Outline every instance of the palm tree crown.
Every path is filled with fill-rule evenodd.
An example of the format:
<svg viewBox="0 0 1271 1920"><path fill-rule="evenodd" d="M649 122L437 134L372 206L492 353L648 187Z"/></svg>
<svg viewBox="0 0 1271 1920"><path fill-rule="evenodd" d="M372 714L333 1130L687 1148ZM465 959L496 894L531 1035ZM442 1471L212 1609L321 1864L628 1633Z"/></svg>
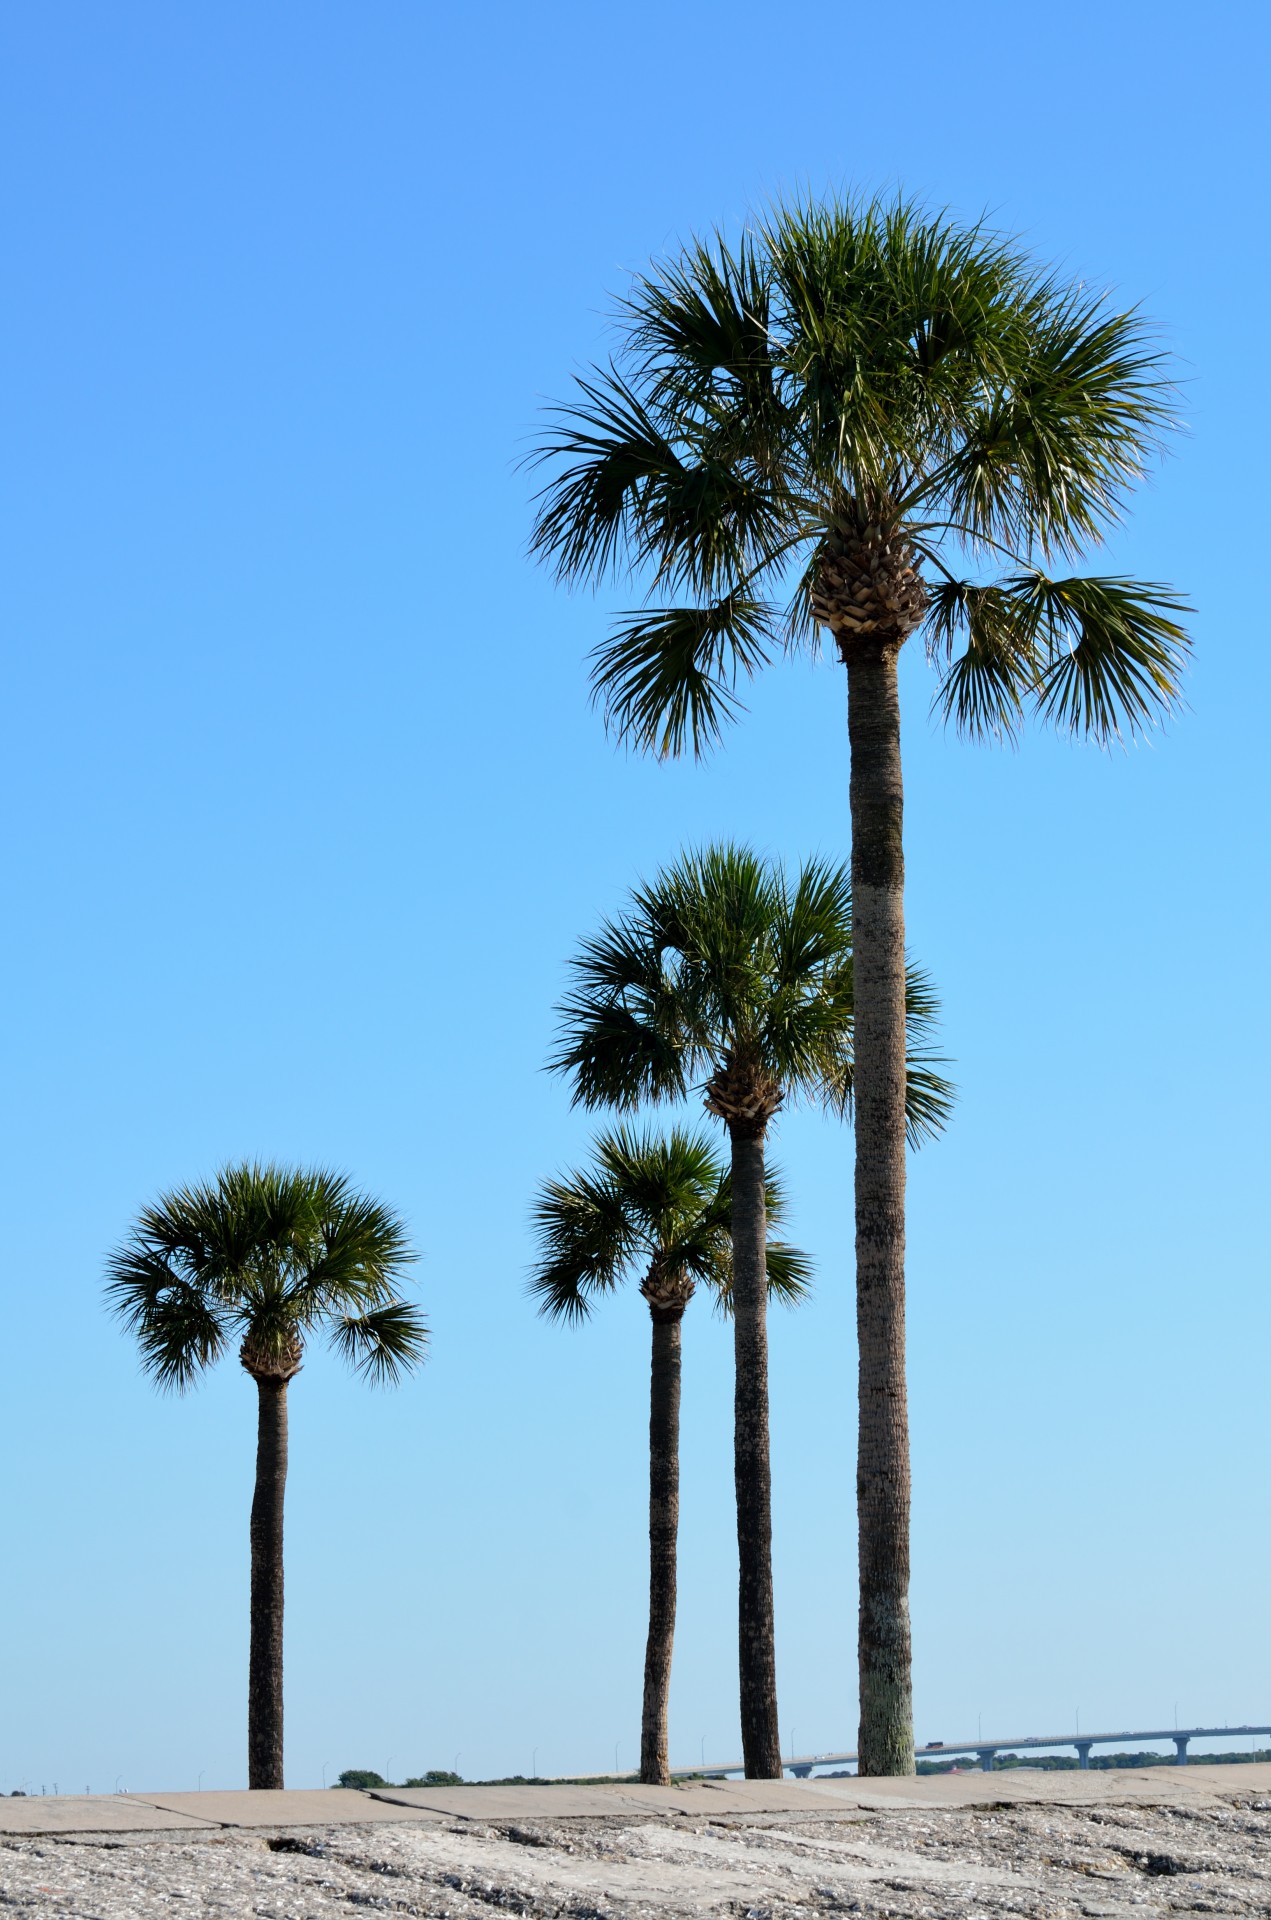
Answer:
<svg viewBox="0 0 1271 1920"><path fill-rule="evenodd" d="M596 1139L593 1167L545 1184L533 1209L540 1251L530 1284L544 1314L569 1321L587 1317L596 1295L613 1291L627 1276L640 1273L640 1289L652 1311L682 1311L699 1282L707 1286L724 1312L731 1308L731 1183L728 1169L706 1139L677 1128L664 1136L618 1128ZM792 1305L807 1293L810 1267L805 1255L782 1241L767 1241L768 1293ZM766 1209L768 1220L781 1220L785 1202L779 1180L767 1174Z"/></svg>
<svg viewBox="0 0 1271 1920"><path fill-rule="evenodd" d="M347 1178L324 1170L289 1170L270 1165L241 1165L223 1169L210 1184L181 1188L142 1212L128 1238L109 1260L107 1294L116 1313L138 1340L144 1367L161 1387L183 1391L238 1338L242 1365L256 1378L288 1379L300 1366L305 1337L320 1329L360 1375L375 1383L391 1382L422 1359L428 1339L422 1314L396 1291L414 1257L401 1220L383 1204L354 1191Z"/></svg>
<svg viewBox="0 0 1271 1920"><path fill-rule="evenodd" d="M736 684L766 662L775 643L809 640L818 625L829 630L845 660L860 641L900 642L920 627L940 674L937 705L970 735L1012 733L1028 711L1099 739L1139 729L1176 700L1187 645L1173 591L1116 576L1054 577L1050 562L1081 553L1117 521L1127 491L1145 472L1171 419L1169 385L1141 317L1042 270L1015 244L898 201L781 206L735 247L715 235L638 281L620 308L618 359L581 381L534 457L548 466L533 543L565 579L596 578L628 567L646 578L650 604L626 617L594 656L594 687L619 733L663 754L705 750L738 707Z"/></svg>
<svg viewBox="0 0 1271 1920"><path fill-rule="evenodd" d="M643 1100L682 1100L702 1080L707 1108L723 1119L765 1122L789 1097L813 1098L840 1112L850 1108L854 1084L852 916L849 880L845 868L810 860L792 877L743 848L727 844L684 855L676 865L633 893L630 910L585 943L573 964L574 986L562 1004L562 1034L552 1066L571 1075L577 1104L630 1110ZM944 1125L953 1092L929 1044L938 1011L934 990L923 971L910 965L907 974L907 1022L910 1046L906 1104L910 1133L915 1142Z"/></svg>

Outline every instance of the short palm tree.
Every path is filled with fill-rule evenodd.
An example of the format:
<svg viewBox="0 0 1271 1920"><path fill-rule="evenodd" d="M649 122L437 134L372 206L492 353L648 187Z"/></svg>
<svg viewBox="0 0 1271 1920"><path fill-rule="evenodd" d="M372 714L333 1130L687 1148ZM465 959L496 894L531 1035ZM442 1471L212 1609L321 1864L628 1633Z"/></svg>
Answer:
<svg viewBox="0 0 1271 1920"><path fill-rule="evenodd" d="M633 895L629 911L584 945L573 965L574 988L562 1005L562 1032L553 1067L571 1076L576 1103L627 1110L647 1100L682 1100L700 1082L707 1110L724 1122L730 1142L732 1272L735 1355L735 1469L739 1555L739 1668L743 1754L748 1778L780 1778L772 1577L766 1310L765 1138L773 1117L787 1100L810 1097L843 1111L853 1099L853 956L849 882L844 869L808 861L793 878L742 848L725 845L689 855ZM916 1135L941 1124L950 1092L928 1055L912 1060L909 1121ZM924 977L910 970L913 1039L918 1044L934 1018L934 999Z"/></svg>
<svg viewBox="0 0 1271 1920"><path fill-rule="evenodd" d="M383 1204L354 1191L345 1177L328 1172L240 1164L226 1168L210 1183L168 1193L141 1213L128 1238L109 1259L107 1294L113 1309L139 1343L143 1367L161 1388L184 1391L237 1340L241 1364L257 1385L258 1445L250 1530L251 1545L248 1728L249 1787L283 1787L283 1522L288 1440L288 1384L301 1367L306 1340L321 1332L361 1376L376 1384L394 1382L423 1358L427 1335L422 1315L397 1290L413 1255L401 1220Z"/></svg>
<svg viewBox="0 0 1271 1920"><path fill-rule="evenodd" d="M675 1129L665 1137L619 1129L597 1138L592 1167L544 1185L533 1212L541 1252L531 1281L544 1313L571 1322L589 1314L594 1297L637 1275L652 1321L649 1525L650 1556L649 1619L644 1673L640 1778L648 1784L669 1784L668 1708L676 1609L682 1318L699 1282L707 1286L727 1312L731 1294L731 1198L728 1171L703 1137ZM806 1292L809 1267L802 1253L779 1241L765 1244L768 1293L792 1304ZM768 1172L764 1205L768 1221L780 1218L784 1202L775 1176Z"/></svg>
<svg viewBox="0 0 1271 1920"><path fill-rule="evenodd" d="M595 651L593 685L618 733L660 755L705 751L738 709L737 682L765 665L775 647L831 640L847 672L856 958L856 1214L859 1329L860 1771L869 1775L913 1772L909 1613L909 1458L904 1366L905 986L898 653L917 630L939 672L936 707L970 737L1013 734L1027 713L1100 741L1145 727L1177 700L1186 646L1174 592L1119 576L1054 573L1113 526L1170 420L1169 392L1142 318L1040 268L1017 245L900 202L783 206L734 247L715 234L639 280L620 311L617 361L583 379L539 451L548 468L534 542L563 578L598 580L619 569L643 577L650 600Z"/></svg>

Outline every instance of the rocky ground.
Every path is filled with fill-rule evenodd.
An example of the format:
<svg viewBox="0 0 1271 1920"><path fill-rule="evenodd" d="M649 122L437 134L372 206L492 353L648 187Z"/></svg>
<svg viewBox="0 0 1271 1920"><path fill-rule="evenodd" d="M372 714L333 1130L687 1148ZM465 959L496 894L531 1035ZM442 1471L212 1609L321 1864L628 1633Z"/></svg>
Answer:
<svg viewBox="0 0 1271 1920"><path fill-rule="evenodd" d="M1176 1914L1271 1914L1271 1801L1244 1796L1206 1807L1012 1806L705 1818L597 1819L531 1823L341 1826L280 1832L0 1838L0 1914L74 1915L91 1920L146 1920L162 1914L260 1916L262 1920L322 1920L378 1912L454 1920L490 1920L492 1912L549 1920L662 1920L704 1916L757 1920L848 1914L867 1920L972 1920L991 1915L1140 1920Z"/></svg>

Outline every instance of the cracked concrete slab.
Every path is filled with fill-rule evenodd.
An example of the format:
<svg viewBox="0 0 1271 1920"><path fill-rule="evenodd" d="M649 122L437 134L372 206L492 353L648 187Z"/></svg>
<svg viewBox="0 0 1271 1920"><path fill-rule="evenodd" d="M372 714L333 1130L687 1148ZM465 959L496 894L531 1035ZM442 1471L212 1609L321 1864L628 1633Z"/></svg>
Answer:
<svg viewBox="0 0 1271 1920"><path fill-rule="evenodd" d="M401 1805L389 1806L362 1792L337 1788L302 1790L214 1790L163 1795L150 1794L133 1796L151 1807L177 1815L232 1828L288 1827L412 1820L432 1821L444 1818L443 1814Z"/></svg>
<svg viewBox="0 0 1271 1920"><path fill-rule="evenodd" d="M200 1829L214 1824L196 1815L160 1811L143 1800L123 1795L105 1795L0 1797L0 1834L52 1834L128 1832L179 1828Z"/></svg>
<svg viewBox="0 0 1271 1920"><path fill-rule="evenodd" d="M410 1789L386 1788L372 1790L377 1800L473 1820L502 1819L566 1819L634 1814L701 1816L824 1809L826 1801L837 1798L831 1790L812 1796L802 1782L690 1781L662 1787L612 1783L487 1786Z"/></svg>
<svg viewBox="0 0 1271 1920"><path fill-rule="evenodd" d="M929 1793L924 1805L845 1809L806 1789L795 1811L656 1813L617 1809L617 1793L603 1789L607 1814L525 1817L550 1791L487 1790L487 1818L415 1817L421 1811L382 1803L389 1818L355 1824L189 1827L160 1834L0 1834L0 1893L6 1913L61 1913L78 1920L166 1920L176 1910L235 1919L251 1913L283 1920L347 1920L351 1907L425 1916L430 1920L492 1920L492 1910L530 1920L794 1920L851 1915L853 1920L1180 1920L1199 1913L1262 1920L1271 1910L1271 1767L1239 1768L1240 1782L1188 1782L1178 1805L1152 1805L1127 1797L1117 1780L1078 1804L1058 1796L948 1805ZM493 1815L509 1804L521 1818Z"/></svg>

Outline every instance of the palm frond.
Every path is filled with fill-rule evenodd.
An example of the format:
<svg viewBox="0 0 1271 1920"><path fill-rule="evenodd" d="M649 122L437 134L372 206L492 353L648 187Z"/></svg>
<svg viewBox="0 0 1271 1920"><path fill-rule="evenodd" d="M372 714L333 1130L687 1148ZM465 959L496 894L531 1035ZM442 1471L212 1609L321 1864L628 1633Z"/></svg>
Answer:
<svg viewBox="0 0 1271 1920"><path fill-rule="evenodd" d="M739 676L750 677L767 662L774 635L773 611L767 604L736 589L703 606L665 607L625 616L622 624L592 654L592 688L609 725L619 737L664 758L677 757L688 747L700 759L720 738L724 728L742 709L736 690Z"/></svg>
<svg viewBox="0 0 1271 1920"><path fill-rule="evenodd" d="M303 1262L286 1290L286 1302L303 1324L310 1324L327 1312L358 1307L370 1308L392 1299L417 1258L403 1221L394 1211L372 1197L354 1192L347 1181L323 1174L315 1180L313 1232Z"/></svg>
<svg viewBox="0 0 1271 1920"><path fill-rule="evenodd" d="M560 579L603 578L619 564L630 541L642 555L642 504L649 489L659 483L664 487L683 478L684 462L653 410L613 367L578 383L579 401L552 410L553 427L530 457L531 466L550 466L551 476L536 497L539 504L530 550L549 561Z"/></svg>
<svg viewBox="0 0 1271 1920"><path fill-rule="evenodd" d="M948 1124L957 1096L956 1084L932 1065L925 1064L922 1055L908 1059L906 1070L906 1133L909 1145L915 1148L940 1135Z"/></svg>
<svg viewBox="0 0 1271 1920"><path fill-rule="evenodd" d="M816 972L828 969L832 979L852 952L852 916L850 874L846 864L813 858L802 863L791 886L784 872L779 870L781 910L775 917L773 948L777 984L801 982Z"/></svg>
<svg viewBox="0 0 1271 1920"><path fill-rule="evenodd" d="M858 498L897 497L940 460L969 401L998 374L1003 354L1004 315L1021 275L1021 258L1006 242L978 227L964 229L905 200L893 202L835 201L784 203L763 225L775 282L773 310L784 337L788 386L786 405L806 424L806 457L827 495L841 488Z"/></svg>
<svg viewBox="0 0 1271 1920"><path fill-rule="evenodd" d="M769 1162L766 1167L765 1178L765 1206L766 1218L769 1226L782 1223L787 1216L788 1198L783 1177L776 1166Z"/></svg>
<svg viewBox="0 0 1271 1920"><path fill-rule="evenodd" d="M573 1174L564 1179L546 1183L534 1203L532 1219L541 1254L532 1271L530 1289L543 1314L568 1320L582 1319L590 1310L592 1294L614 1289L638 1246L637 1228L616 1181L603 1175Z"/></svg>
<svg viewBox="0 0 1271 1920"><path fill-rule="evenodd" d="M769 312L770 282L765 260L748 234L732 249L719 238L690 242L680 259L668 263L658 275L639 275L621 305L636 362L658 393L679 409L708 410L722 389L737 388L753 406L757 403L776 411L778 405Z"/></svg>
<svg viewBox="0 0 1271 1920"><path fill-rule="evenodd" d="M911 1149L920 1146L944 1130L956 1101L956 1085L939 1070L949 1063L932 1045L939 1024L940 1008L933 981L925 970L910 962L906 966L906 1134ZM852 1117L854 1101L854 1059L850 1047L843 1050L836 1075L827 1075L822 1098L829 1109L847 1120Z"/></svg>
<svg viewBox="0 0 1271 1920"><path fill-rule="evenodd" d="M1038 712L1062 728L1106 742L1126 732L1134 737L1176 708L1189 649L1188 636L1175 615L1188 611L1187 603L1166 587L1115 577L1050 580L1038 572L1019 584L1019 593L1036 622L1043 659L1037 695Z"/></svg>
<svg viewBox="0 0 1271 1920"><path fill-rule="evenodd" d="M937 1137L947 1125L957 1098L956 1085L940 1070L950 1063L933 1045L940 1021L940 1002L931 974L911 961L906 965L906 1130L909 1144L913 1149Z"/></svg>
<svg viewBox="0 0 1271 1920"><path fill-rule="evenodd" d="M751 1056L791 1094L817 1095L827 1074L835 1072L850 1022L850 995L845 998L843 977L851 963L850 893L846 869L813 858L791 876L777 863L763 863L748 849L725 843L684 855L659 881L650 915L661 917L680 957L677 984L693 993L689 1007L700 1056L712 1052L717 1065L726 1053Z"/></svg>
<svg viewBox="0 0 1271 1920"><path fill-rule="evenodd" d="M1053 580L1036 569L983 586L948 579L932 593L928 635L930 650L951 657L956 636L965 636L965 651L950 662L935 699L946 718L970 735L1009 735L1018 728L1027 699L1043 717L1072 732L1088 734L1100 742L1143 731L1177 705L1189 644L1184 628L1174 616L1187 611L1186 602L1166 588L1115 577Z"/></svg>
<svg viewBox="0 0 1271 1920"><path fill-rule="evenodd" d="M709 1228L717 1203L718 1191L727 1174L716 1150L704 1134L675 1127L665 1134L622 1126L598 1137L595 1156L627 1214L661 1251L671 1251L705 1222Z"/></svg>
<svg viewBox="0 0 1271 1920"><path fill-rule="evenodd" d="M1039 667L1033 633L1010 591L1000 585L981 585L948 577L934 585L929 596L928 647L932 656L943 656L948 663L932 704L957 730L972 738L1011 738L1022 724L1025 696L1036 689ZM955 659L954 647L961 638L965 648Z"/></svg>
<svg viewBox="0 0 1271 1920"><path fill-rule="evenodd" d="M106 1295L112 1311L138 1343L143 1368L162 1389L183 1392L192 1385L200 1371L220 1358L228 1340L224 1311L210 1291L177 1271L170 1258L139 1234L108 1258Z"/></svg>
<svg viewBox="0 0 1271 1920"><path fill-rule="evenodd" d="M689 1089L686 1055L673 1032L664 1031L660 1023L641 1017L640 1011L615 999L607 999L581 991L568 996L560 1005L561 1040L549 1063L550 1070L571 1076L573 1104L591 1108L606 1106L620 1111L633 1109L644 1101L683 1099Z"/></svg>
<svg viewBox="0 0 1271 1920"><path fill-rule="evenodd" d="M645 487L640 504L639 558L650 563L657 588L673 585L699 595L717 595L727 583L753 577L779 552L785 530L787 502L781 490L737 460L720 432L711 436L717 443Z"/></svg>
<svg viewBox="0 0 1271 1920"><path fill-rule="evenodd" d="M933 979L928 971L912 961L908 961L906 967L906 1031L911 1047L924 1052L939 1027L941 1013L940 1003Z"/></svg>
<svg viewBox="0 0 1271 1920"><path fill-rule="evenodd" d="M766 1243L766 1275L768 1298L788 1309L804 1303L812 1293L813 1266L809 1257L796 1247L783 1241L768 1239ZM721 1317L731 1320L734 1308L730 1251L722 1254L711 1283L716 1308Z"/></svg>
<svg viewBox="0 0 1271 1920"><path fill-rule="evenodd" d="M359 1377L376 1386L394 1384L424 1361L428 1344L428 1330L422 1313L413 1304L398 1298L360 1312L333 1315L328 1322L332 1348L345 1359Z"/></svg>
<svg viewBox="0 0 1271 1920"><path fill-rule="evenodd" d="M638 902L634 911L618 922L607 924L598 936L586 942L571 965L573 986L559 1006L558 1041L548 1069L571 1076L573 1104L631 1109L641 1102L684 1098L697 1059L685 1024L683 994L677 993L674 975L665 967L660 932Z"/></svg>
<svg viewBox="0 0 1271 1920"><path fill-rule="evenodd" d="M941 490L952 514L972 535L1004 539L1026 555L1035 547L1044 554L1092 542L1118 517L1126 491L1141 479L1170 422L1172 390L1161 355L1149 346L1147 329L1137 312L1108 312L1103 298L1036 274L1027 295L1018 302L1001 377L967 418L964 432L942 475Z"/></svg>
<svg viewBox="0 0 1271 1920"><path fill-rule="evenodd" d="M813 1267L809 1257L787 1242L769 1239L766 1248L766 1268L768 1292L770 1298L787 1307L799 1305L809 1297L812 1290Z"/></svg>

